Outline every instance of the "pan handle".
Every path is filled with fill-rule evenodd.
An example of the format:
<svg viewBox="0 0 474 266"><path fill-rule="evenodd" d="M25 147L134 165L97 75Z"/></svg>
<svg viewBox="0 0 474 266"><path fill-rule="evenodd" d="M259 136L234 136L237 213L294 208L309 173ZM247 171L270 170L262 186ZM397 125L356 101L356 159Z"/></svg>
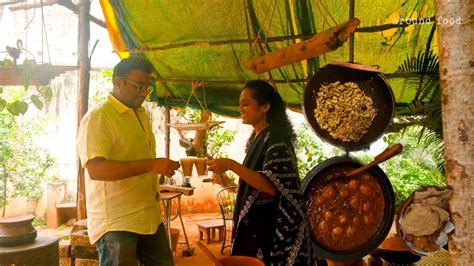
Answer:
<svg viewBox="0 0 474 266"><path fill-rule="evenodd" d="M362 167L354 169L349 172L348 172L346 176L353 176L358 174L378 164L387 160L400 153L403 149L403 145L399 143L397 143L392 146L387 148L381 153L374 158L374 160Z"/></svg>

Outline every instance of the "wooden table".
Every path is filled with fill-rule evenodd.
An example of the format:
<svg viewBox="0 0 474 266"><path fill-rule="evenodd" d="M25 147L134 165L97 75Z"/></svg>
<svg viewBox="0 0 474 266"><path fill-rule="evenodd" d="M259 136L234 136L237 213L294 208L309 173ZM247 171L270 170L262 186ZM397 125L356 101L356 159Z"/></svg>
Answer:
<svg viewBox="0 0 474 266"><path fill-rule="evenodd" d="M187 246L187 250L183 250L182 256L192 256L194 249L190 247L185 228L184 223L181 216L180 209L180 201L182 192L160 192L160 194L163 204L165 211L164 223L168 232L168 237L171 251L172 250L171 235L171 221L179 217L183 231L185 239L185 243ZM171 218L171 208L173 199L177 199L177 211L175 216Z"/></svg>
<svg viewBox="0 0 474 266"><path fill-rule="evenodd" d="M59 239L52 237L46 237L38 236L35 241L30 243L16 246L6 247L0 247L0 265L8 265L12 264L19 265L27 265L50 266L55 266L59 265Z"/></svg>

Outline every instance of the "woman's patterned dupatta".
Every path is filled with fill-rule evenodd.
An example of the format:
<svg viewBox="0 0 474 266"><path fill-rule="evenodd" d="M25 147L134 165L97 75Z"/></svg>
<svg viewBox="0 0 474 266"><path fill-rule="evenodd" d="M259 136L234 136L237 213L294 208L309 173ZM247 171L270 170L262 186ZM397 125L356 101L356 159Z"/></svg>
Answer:
<svg viewBox="0 0 474 266"><path fill-rule="evenodd" d="M298 175L296 159L293 145L290 138L282 136L282 128L268 127L258 134L251 144L244 160L243 165L262 174L268 178L277 189L279 193L276 197L271 198L253 188L240 178L236 203L234 211L234 225L233 232L234 242L232 248L232 255L245 254L245 241L241 241L241 235L250 234L254 236L261 235L261 230L266 231L270 230L270 234L265 234L265 238L272 237L261 242L264 246L260 248L255 256L260 258L268 265L310 265L310 244L309 235L303 203L303 198L300 188L300 181ZM271 222L267 218L271 216ZM252 214L255 210L259 212ZM260 225L257 223L266 223Z"/></svg>

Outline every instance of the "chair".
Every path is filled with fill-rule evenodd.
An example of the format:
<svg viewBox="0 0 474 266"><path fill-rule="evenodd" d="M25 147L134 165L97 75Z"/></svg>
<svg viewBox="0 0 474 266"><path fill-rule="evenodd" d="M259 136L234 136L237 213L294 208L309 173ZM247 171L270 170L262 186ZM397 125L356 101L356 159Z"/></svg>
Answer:
<svg viewBox="0 0 474 266"><path fill-rule="evenodd" d="M222 246L221 251L221 255L226 247L230 247L232 240L229 241L229 244L226 245L227 235L227 229L229 225L232 230L233 220L233 214L237 193L237 186L230 186L224 188L217 193L216 197L219 205L223 220L224 228L224 233Z"/></svg>

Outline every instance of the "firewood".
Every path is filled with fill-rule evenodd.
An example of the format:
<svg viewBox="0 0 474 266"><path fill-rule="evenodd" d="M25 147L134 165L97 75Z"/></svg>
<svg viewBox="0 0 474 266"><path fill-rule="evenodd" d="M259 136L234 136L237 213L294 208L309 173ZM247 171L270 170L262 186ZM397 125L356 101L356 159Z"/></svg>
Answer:
<svg viewBox="0 0 474 266"><path fill-rule="evenodd" d="M282 48L270 53L252 58L243 62L244 66L255 73L258 74L303 60L333 51L340 47L355 30L359 24L361 20L354 18L343 24L329 29L315 35L311 39L286 47Z"/></svg>

